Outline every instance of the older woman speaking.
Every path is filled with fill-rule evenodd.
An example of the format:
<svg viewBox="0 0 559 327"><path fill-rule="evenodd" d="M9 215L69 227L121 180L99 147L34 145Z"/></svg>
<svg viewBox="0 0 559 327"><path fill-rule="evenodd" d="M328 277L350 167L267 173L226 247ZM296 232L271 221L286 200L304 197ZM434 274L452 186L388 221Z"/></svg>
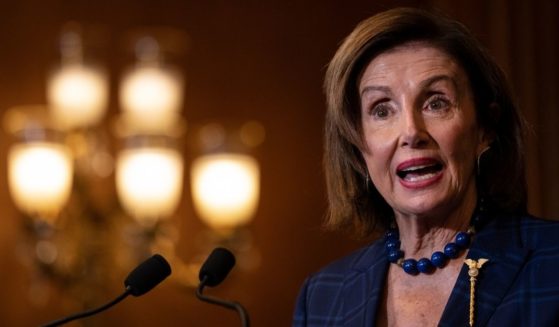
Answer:
<svg viewBox="0 0 559 327"><path fill-rule="evenodd" d="M363 21L345 40L328 66L325 83L328 107L325 134L325 167L329 199L328 226L338 228L349 228L363 237L385 230L385 236L370 245L330 265L307 279L300 294L294 317L294 326L559 326L559 224L531 217L526 212L526 199L523 152L523 122L513 101L504 75L492 59L464 26L453 20L421 10L404 8L386 11Z"/></svg>

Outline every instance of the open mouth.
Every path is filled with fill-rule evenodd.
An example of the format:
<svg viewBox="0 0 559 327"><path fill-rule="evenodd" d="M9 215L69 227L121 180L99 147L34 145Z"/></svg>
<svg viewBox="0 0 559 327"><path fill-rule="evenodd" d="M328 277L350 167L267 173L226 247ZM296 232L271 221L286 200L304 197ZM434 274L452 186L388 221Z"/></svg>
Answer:
<svg viewBox="0 0 559 327"><path fill-rule="evenodd" d="M406 167L398 169L396 173L399 177L405 181L410 182L417 182L427 180L434 177L438 175L443 168L443 166L440 162L432 161L430 163L414 164L410 165L406 165Z"/></svg>

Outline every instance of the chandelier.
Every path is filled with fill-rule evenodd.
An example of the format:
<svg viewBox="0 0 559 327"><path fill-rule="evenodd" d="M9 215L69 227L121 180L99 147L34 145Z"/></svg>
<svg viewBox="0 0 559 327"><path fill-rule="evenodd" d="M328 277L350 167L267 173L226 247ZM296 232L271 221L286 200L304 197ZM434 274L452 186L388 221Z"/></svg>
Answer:
<svg viewBox="0 0 559 327"><path fill-rule="evenodd" d="M111 88L109 72L98 58L92 55L82 26L72 23L65 27L60 36L59 61L47 75L46 104L11 107L4 116L4 128L13 136L7 158L9 189L13 202L20 212L24 235L25 252L19 257L37 274L37 285L54 282L69 292L79 293L85 305L98 300L99 291L112 276L115 265L125 271L155 252L162 253L173 265L175 280L181 285L189 287L196 285L199 264L210 248L218 245L229 247L239 255L241 267L244 255L248 266L257 262L257 253L251 242L247 227L256 214L260 190L260 166L253 152L264 141L265 130L257 121L235 122L217 120L187 128L182 112L184 101L185 77L176 57L184 54L185 33L168 29L143 30L132 38L132 63L119 75L117 86ZM202 236L199 256L183 259L176 251L182 221L191 217L177 217L178 208L184 201L185 181L189 183L192 204L198 217L207 227ZM108 115L111 92L115 88L118 95L118 115ZM35 287L33 297L38 302L47 296L39 295L41 287ZM184 150L187 144L192 161L186 162Z"/></svg>

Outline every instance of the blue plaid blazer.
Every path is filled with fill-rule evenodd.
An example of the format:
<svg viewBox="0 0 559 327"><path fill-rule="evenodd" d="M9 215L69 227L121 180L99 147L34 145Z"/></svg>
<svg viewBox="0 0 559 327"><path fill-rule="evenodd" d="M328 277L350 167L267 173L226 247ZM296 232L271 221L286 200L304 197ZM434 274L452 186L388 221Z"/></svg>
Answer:
<svg viewBox="0 0 559 327"><path fill-rule="evenodd" d="M468 254L468 258L476 259L485 258L489 259L480 272L476 286L475 308L476 312L475 326L559 326L559 222L552 222L530 217L503 217L494 219L476 234ZM331 264L305 281L298 298L292 326L374 326L389 264L384 247L383 241L379 240L367 247ZM469 278L465 264L459 275L442 315L439 326L467 326L469 314Z"/></svg>

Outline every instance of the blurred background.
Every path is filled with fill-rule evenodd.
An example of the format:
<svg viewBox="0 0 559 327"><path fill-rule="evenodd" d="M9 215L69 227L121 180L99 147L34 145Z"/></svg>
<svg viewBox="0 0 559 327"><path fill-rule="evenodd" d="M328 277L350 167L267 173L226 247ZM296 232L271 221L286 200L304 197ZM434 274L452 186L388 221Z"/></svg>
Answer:
<svg viewBox="0 0 559 327"><path fill-rule="evenodd" d="M238 262L226 282L206 294L238 300L248 309L254 326L289 326L297 292L305 277L328 262L367 243L320 229L326 205L321 164L324 105L321 87L325 67L343 38L363 19L382 10L402 5L437 9L465 23L492 52L509 77L521 108L532 128L527 144L529 205L532 214L559 219L559 91L559 5L553 0L523 1L307 1L219 1L155 0L89 1L22 0L0 2L0 111L2 122L0 137L0 277L3 295L0 301L0 326L34 326L107 301L123 292L123 280L133 267L152 252L162 253L173 263L173 277L143 297L128 299L109 311L74 325L93 326L237 326L236 313L197 301L194 294L199 264L214 246L225 245L236 253ZM231 199L230 203L211 203L211 198ZM86 108L80 115L71 115L75 107Z"/></svg>

